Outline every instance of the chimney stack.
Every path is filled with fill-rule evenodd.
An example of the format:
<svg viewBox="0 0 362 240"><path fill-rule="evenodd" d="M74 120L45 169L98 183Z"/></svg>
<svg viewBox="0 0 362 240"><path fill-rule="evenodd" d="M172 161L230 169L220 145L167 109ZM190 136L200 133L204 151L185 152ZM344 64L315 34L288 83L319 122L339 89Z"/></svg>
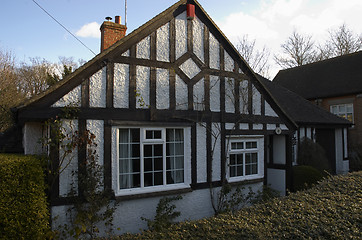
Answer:
<svg viewBox="0 0 362 240"><path fill-rule="evenodd" d="M115 21L114 23L110 21L104 21L100 28L101 32L101 52L102 52L124 37L126 34L127 27L126 26L121 24L121 19L120 15L115 17ZM107 17L106 20L110 20L113 18Z"/></svg>

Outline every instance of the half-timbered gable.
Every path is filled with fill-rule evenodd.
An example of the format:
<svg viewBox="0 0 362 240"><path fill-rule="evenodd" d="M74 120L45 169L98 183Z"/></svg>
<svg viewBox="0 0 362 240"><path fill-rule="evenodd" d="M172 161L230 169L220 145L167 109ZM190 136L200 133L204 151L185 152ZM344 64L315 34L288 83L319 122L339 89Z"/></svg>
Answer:
<svg viewBox="0 0 362 240"><path fill-rule="evenodd" d="M31 153L35 147L34 136L42 136L41 122L58 115L62 108L70 105L80 109L77 120L69 122L73 130L83 131L87 129L96 135L98 160L104 168L104 188L112 189L117 197L123 199L114 221L125 231L136 231L145 224L140 221L140 216L151 218L160 196L170 194L183 194L185 198L177 203L181 209L182 219L195 219L213 214L210 198L209 186L218 187L227 182L249 184L255 191L265 184L270 184L283 194L290 185L291 163L291 141L296 125L259 80L236 50L199 4L193 0L181 0L101 53L58 84L17 109L19 122L24 124L24 153ZM67 171L62 172L52 195L53 215L61 214L69 200L67 196L72 182L77 181L69 176L79 167L77 159L86 153L80 151L75 153ZM186 4L195 5L195 17L188 15ZM58 157L63 149L51 149Z"/></svg>

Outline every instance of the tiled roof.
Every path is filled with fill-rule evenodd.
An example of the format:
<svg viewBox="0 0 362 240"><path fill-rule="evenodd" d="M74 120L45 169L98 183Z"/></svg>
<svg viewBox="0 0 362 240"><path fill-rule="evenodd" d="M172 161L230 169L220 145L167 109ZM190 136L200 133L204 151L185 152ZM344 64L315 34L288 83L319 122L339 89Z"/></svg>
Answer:
<svg viewBox="0 0 362 240"><path fill-rule="evenodd" d="M319 107L298 95L291 91L281 86L277 83L273 81L273 82L260 76L258 76L259 79L265 87L273 96L277 102L277 103L287 114L294 121L299 125L307 124L308 125L317 125L321 124L338 125L350 125L350 122L331 113Z"/></svg>
<svg viewBox="0 0 362 240"><path fill-rule="evenodd" d="M320 98L342 96L362 93L362 51L313 63L293 68L282 70L277 74L273 81L307 99L316 99Z"/></svg>

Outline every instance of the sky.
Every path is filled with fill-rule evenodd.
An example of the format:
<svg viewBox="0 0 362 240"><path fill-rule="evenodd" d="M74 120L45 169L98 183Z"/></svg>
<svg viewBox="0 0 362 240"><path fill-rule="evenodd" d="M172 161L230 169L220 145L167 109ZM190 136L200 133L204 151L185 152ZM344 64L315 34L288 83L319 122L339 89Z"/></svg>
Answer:
<svg viewBox="0 0 362 240"><path fill-rule="evenodd" d="M89 48L98 55L100 48L100 26L107 16L113 17L119 14L124 24L125 8L125 0L1 0L0 19L0 49L13 52L18 62L27 62L30 58L37 57L43 58L52 62L58 62L60 57L72 57L76 62L79 58L88 61L95 56L92 52L82 45L33 2L35 1L78 38ZM279 69L273 61L273 54L281 51L280 46L295 30L301 33L311 35L316 42L322 42L328 37L328 30L334 29L345 23L351 30L358 34L362 34L362 0L221 0L198 0L198 1L231 42L236 45L238 41L246 33L250 39L255 39L258 48L265 46L270 49L271 78L275 75ZM131 32L178 1L176 0L127 0L127 33Z"/></svg>

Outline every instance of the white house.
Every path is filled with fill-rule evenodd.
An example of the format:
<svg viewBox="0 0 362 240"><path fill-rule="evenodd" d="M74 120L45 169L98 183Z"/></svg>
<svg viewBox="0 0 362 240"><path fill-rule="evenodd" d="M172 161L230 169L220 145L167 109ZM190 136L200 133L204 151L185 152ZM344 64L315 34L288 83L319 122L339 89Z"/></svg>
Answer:
<svg viewBox="0 0 362 240"><path fill-rule="evenodd" d="M102 26L102 52L49 90L17 108L18 123L23 126L23 145L25 154L35 154L41 151L38 141L42 134L42 124L59 113L62 107L72 104L80 108L79 117L71 126L80 131L87 129L96 135L97 149L100 164L104 166L104 188L113 190L116 198L123 199L115 212L114 225L125 231L135 232L147 225L140 217L153 218L158 201L164 196L180 194L184 197L175 203L181 212L180 219L196 219L213 215L209 191L210 183L217 188L228 182L246 184L256 191L267 183L284 194L291 185L293 154L293 139L295 132L300 126L281 105L262 80L258 78L196 0L181 0L125 37L125 28L116 17L116 23L106 21ZM71 182L76 181L71 172L80 168L78 157L85 153L76 152L69 168L60 175L52 193L51 211L53 216L59 216L58 222L66 221L65 210L72 201L67 198ZM61 149L51 149L51 156L58 156ZM118 41L108 42L115 36Z"/></svg>

